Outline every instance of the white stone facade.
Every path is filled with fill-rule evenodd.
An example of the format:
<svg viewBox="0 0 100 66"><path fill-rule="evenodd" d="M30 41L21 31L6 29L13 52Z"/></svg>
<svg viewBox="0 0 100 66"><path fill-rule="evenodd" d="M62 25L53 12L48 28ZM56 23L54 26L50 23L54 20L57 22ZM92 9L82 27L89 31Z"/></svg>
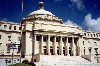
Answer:
<svg viewBox="0 0 100 66"><path fill-rule="evenodd" d="M20 61L20 45L21 33L21 29L20 24L9 22L0 21L0 58L10 60L9 62L11 63L11 60L9 59L12 59L12 52L14 55L14 60L15 58L19 60L17 61ZM13 49L14 47L14 51L13 53ZM15 64L17 62L16 60ZM12 46L13 44L13 48Z"/></svg>
<svg viewBox="0 0 100 66"><path fill-rule="evenodd" d="M63 21L57 17L52 14L50 14L52 13L43 9L44 8L42 4L42 8L41 8L38 10L31 13L25 18L22 21L23 30L22 31L22 37L24 37L24 39L22 39L22 48L21 52L22 56L29 60L30 62L31 60L34 61L39 62L39 59L41 59L41 56L39 57L36 55L47 55L51 56L53 55L70 56L81 56L86 59L92 62L92 61L95 62L100 62L100 33L92 32L87 32L76 26L65 25ZM44 13L41 12L43 11Z"/></svg>
<svg viewBox="0 0 100 66"><path fill-rule="evenodd" d="M78 61L76 61L75 58L79 58L80 59L80 66L83 59L85 63L86 60L93 62L100 63L100 33L94 32L85 31L82 29L76 26L67 25L60 19L51 13L51 12L44 10L43 4L44 3L40 2L40 9L31 13L25 18L22 20L21 25L19 24L12 23L0 22L1 26L0 33L1 37L0 42L0 54L3 55L1 54L7 55L11 55L12 51L11 49L9 53L8 52L7 48L8 44L11 44L15 42L16 46L17 49L14 50L14 54L17 55L21 55L21 57L33 62L36 62L37 65L40 61L40 63L43 63L42 60L46 61L43 57L49 58L47 60L51 57L58 56L55 58L60 57L57 59L61 59L59 58L62 57L62 60L65 56L66 63L68 60L67 58L73 58L73 59L69 61L72 62L72 60L75 60L77 64ZM22 52L17 54L18 50L18 45L21 46L20 51ZM13 29L15 29L14 26L16 26L16 30ZM19 40L21 37L21 41ZM52 62L52 60L49 61ZM48 63L50 62L48 61L47 61ZM60 62L59 60L58 62L56 63ZM67 64L63 65L66 66L66 65ZM12 37L7 37L10 36ZM61 61L63 62L65 61Z"/></svg>

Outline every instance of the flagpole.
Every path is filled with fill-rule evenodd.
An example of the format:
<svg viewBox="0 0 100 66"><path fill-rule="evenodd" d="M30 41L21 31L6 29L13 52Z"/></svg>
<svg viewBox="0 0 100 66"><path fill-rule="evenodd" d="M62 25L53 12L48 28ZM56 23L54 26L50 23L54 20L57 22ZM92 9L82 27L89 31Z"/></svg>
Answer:
<svg viewBox="0 0 100 66"><path fill-rule="evenodd" d="M22 31L22 27L23 15L24 13L23 12L24 2L23 1L25 0L22 0L21 7L22 5L21 10L22 10L21 13L22 13L21 16L22 19L21 24L21 29ZM20 64L21 62L21 47L22 49L21 45L22 47L21 43L20 41L20 44ZM21 34L22 36L22 32L21 30ZM21 42L22 38L21 37L21 41L20 39Z"/></svg>
<svg viewBox="0 0 100 66"><path fill-rule="evenodd" d="M22 1L22 20L23 18L23 6L24 8L23 0Z"/></svg>

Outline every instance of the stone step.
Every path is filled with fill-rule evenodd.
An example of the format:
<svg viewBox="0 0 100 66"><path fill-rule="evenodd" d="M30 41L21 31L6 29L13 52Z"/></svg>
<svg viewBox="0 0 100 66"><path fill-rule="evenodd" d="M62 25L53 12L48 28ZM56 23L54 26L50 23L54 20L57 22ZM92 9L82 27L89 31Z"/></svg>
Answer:
<svg viewBox="0 0 100 66"><path fill-rule="evenodd" d="M100 64L91 62L79 56L65 56L53 55L49 56L51 55L40 55L40 61L35 63L37 64L35 65L40 66L100 66Z"/></svg>

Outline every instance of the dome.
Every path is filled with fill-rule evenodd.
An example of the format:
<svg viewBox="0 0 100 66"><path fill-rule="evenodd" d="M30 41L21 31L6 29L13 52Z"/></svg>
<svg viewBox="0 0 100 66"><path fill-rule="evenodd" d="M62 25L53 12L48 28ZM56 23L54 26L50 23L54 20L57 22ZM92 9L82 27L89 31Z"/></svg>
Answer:
<svg viewBox="0 0 100 66"><path fill-rule="evenodd" d="M44 10L44 3L43 2L39 2L39 10L33 12L28 15L37 15L35 14L40 15L38 14L42 15L40 14L46 15L44 14L49 15L53 15L51 12Z"/></svg>
<svg viewBox="0 0 100 66"><path fill-rule="evenodd" d="M53 14L49 11L46 11L44 8L44 3L43 2L39 2L39 9L30 13L24 20L35 20L33 19L45 20L54 21L52 22L63 24L63 23L62 19L60 19Z"/></svg>
<svg viewBox="0 0 100 66"><path fill-rule="evenodd" d="M33 12L28 15L32 15L39 14L37 15L41 14L52 15L54 15L52 13L43 9L39 9L39 10Z"/></svg>

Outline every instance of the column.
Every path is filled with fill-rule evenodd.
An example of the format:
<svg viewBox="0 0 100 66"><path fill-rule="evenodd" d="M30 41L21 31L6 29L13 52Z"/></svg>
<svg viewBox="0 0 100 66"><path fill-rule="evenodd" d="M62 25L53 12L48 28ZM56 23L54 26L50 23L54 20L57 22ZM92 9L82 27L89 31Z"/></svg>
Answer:
<svg viewBox="0 0 100 66"><path fill-rule="evenodd" d="M74 57L76 53L75 52L75 48L74 37L72 37L72 53Z"/></svg>
<svg viewBox="0 0 100 66"><path fill-rule="evenodd" d="M39 50L40 54L44 54L43 49L43 35L41 35L41 41Z"/></svg>
<svg viewBox="0 0 100 66"><path fill-rule="evenodd" d="M49 56L50 54L50 35L48 35L47 46L47 52Z"/></svg>
<svg viewBox="0 0 100 66"><path fill-rule="evenodd" d="M66 38L67 50L67 56L71 56L69 54L69 48L68 37Z"/></svg>
<svg viewBox="0 0 100 66"><path fill-rule="evenodd" d="M78 44L79 48L79 56L83 55L84 49L83 45L82 47L83 43L82 45L83 41L83 37L79 36Z"/></svg>
<svg viewBox="0 0 100 66"><path fill-rule="evenodd" d="M67 37L64 44L65 50L65 56L67 56Z"/></svg>
<svg viewBox="0 0 100 66"><path fill-rule="evenodd" d="M62 39L62 35L60 38L60 54L63 55L63 48L62 43L63 45L62 41L63 43Z"/></svg>
<svg viewBox="0 0 100 66"><path fill-rule="evenodd" d="M94 58L95 56L94 51L95 53L94 48L93 46L91 49L91 61L94 62L95 62L95 59Z"/></svg>
<svg viewBox="0 0 100 66"><path fill-rule="evenodd" d="M56 56L57 54L57 50L56 39L56 35L54 38L54 43L53 48L54 46L53 51L53 52Z"/></svg>
<svg viewBox="0 0 100 66"><path fill-rule="evenodd" d="M33 53L36 54L36 36L38 36L34 34L34 41L33 39L34 43L33 45L34 49L33 47Z"/></svg>
<svg viewBox="0 0 100 66"><path fill-rule="evenodd" d="M79 46L78 39L77 37L76 49L76 55L79 56Z"/></svg>

